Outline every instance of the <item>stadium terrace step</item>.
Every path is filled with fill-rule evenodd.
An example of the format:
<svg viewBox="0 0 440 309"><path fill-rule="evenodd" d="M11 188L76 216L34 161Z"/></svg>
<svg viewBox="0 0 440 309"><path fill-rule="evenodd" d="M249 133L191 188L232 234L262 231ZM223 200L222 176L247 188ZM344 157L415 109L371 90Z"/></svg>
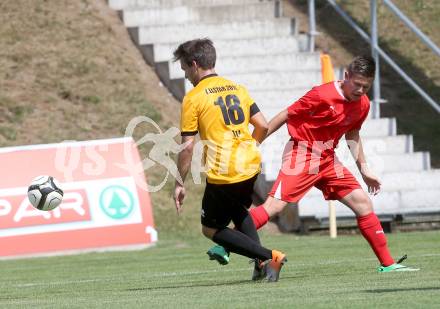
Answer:
<svg viewBox="0 0 440 309"><path fill-rule="evenodd" d="M289 90L282 90L278 91L259 89L261 90L251 89L250 94L253 99L254 99L258 106L266 106L271 108L275 108L281 110L288 107L308 92L313 85L302 88L297 88Z"/></svg>
<svg viewBox="0 0 440 309"><path fill-rule="evenodd" d="M249 55L243 56L233 56L218 58L216 65L216 72L222 76L229 76L233 77L239 74L249 74L257 72L261 79L265 77L266 72L289 71L289 74L293 74L299 71L313 71L320 76L321 72L320 58L318 53L286 53L282 54L259 55L253 56ZM184 78L184 73L181 69L179 62L168 61L156 64L156 70L161 78L163 74L169 74L169 79L173 79ZM304 76L298 77L297 75L297 79L304 79ZM254 88L259 85L252 84ZM278 77L276 83L280 82ZM293 85L289 84L291 88ZM236 80L236 82L241 82Z"/></svg>
<svg viewBox="0 0 440 309"><path fill-rule="evenodd" d="M384 174L381 179L384 183L393 179L400 178L402 182L408 183L401 187L387 187L383 186L382 190L377 196L370 196L373 202L375 211L379 216L388 216L393 217L399 215L420 215L428 213L439 213L440 209L440 200L437 195L440 189L440 184L439 180L440 176L439 172L426 171L421 172L411 172ZM299 213L300 217L314 217L318 219L327 219L329 215L328 201L325 201L321 191L316 188L312 188L303 198L299 203ZM349 208L337 201L333 201L336 207L336 217L355 218L355 216ZM266 181L264 178L265 175L261 175L257 181L256 188L263 195L271 189L273 181ZM410 180L413 176L418 180L423 181L419 184L415 181ZM366 189L364 183L359 179L362 186ZM429 185L424 188L424 184ZM409 186L410 183L415 186Z"/></svg>
<svg viewBox="0 0 440 309"><path fill-rule="evenodd" d="M362 140L363 148L366 155L368 157L371 155L376 155L387 154L385 155L412 153L413 151L413 140L412 135L397 135L395 136L384 136L380 137L374 136L365 136ZM337 152L338 154L344 152L345 150L349 151L348 147L346 146L346 142L345 138L341 138Z"/></svg>
<svg viewBox="0 0 440 309"><path fill-rule="evenodd" d="M217 56L219 60L225 57L236 56L241 56L268 55L280 53L295 53L299 51L298 37L290 36L280 36L276 37L272 37L254 38L238 40L214 40L214 44L216 48ZM156 62L162 62L171 60L173 56L173 52L181 42L172 42L174 43L155 44L140 46L141 49L148 49L148 55L147 60L151 65Z"/></svg>
<svg viewBox="0 0 440 309"><path fill-rule="evenodd" d="M107 0L110 7L115 10L119 10L135 8L157 8L166 7L189 6L198 6L205 5L203 6L214 5L229 5L252 4L261 2L261 0Z"/></svg>
<svg viewBox="0 0 440 309"><path fill-rule="evenodd" d="M275 90L255 89L251 88L250 95L254 98L258 105L260 105L260 103L264 104L264 102L269 102L271 103L266 105L270 106L269 105L273 108L277 108L281 109L285 107L289 106L308 92L312 87L320 84L320 80L314 85L312 84L302 89L289 89Z"/></svg>
<svg viewBox="0 0 440 309"><path fill-rule="evenodd" d="M403 215L408 214L420 214L430 212L434 213L438 213L440 209L439 188L433 189L427 189L413 190L401 191L401 198L402 204L400 208Z"/></svg>
<svg viewBox="0 0 440 309"><path fill-rule="evenodd" d="M396 154L413 153L413 139L411 135L395 135L397 136L371 137L366 136L362 139L364 151L367 157L371 155L386 154ZM286 130L282 130L284 134L279 134L271 137L260 146L266 151L266 148L278 147L285 144L289 137ZM344 138L342 138L339 143L337 153L339 155L350 156L348 147L346 146L346 142Z"/></svg>
<svg viewBox="0 0 440 309"><path fill-rule="evenodd" d="M245 86L249 91L251 95L256 90L264 91L266 89L273 91L277 89L291 89L292 93L297 93L314 85L318 84L321 78L321 74L320 70L306 70L302 71L280 72L271 71L260 73L241 73L227 74L225 75L218 71L221 75L237 83ZM160 75L162 81L170 90L177 99L181 100L187 92L193 88L192 84L187 80L181 79L166 80L168 75L165 68ZM266 108L265 102L257 105L265 112L266 118L272 117L282 109L278 108ZM270 112L267 117L266 111Z"/></svg>
<svg viewBox="0 0 440 309"><path fill-rule="evenodd" d="M396 135L397 129L396 118L379 118L377 119L370 119L366 120L362 126L360 133L361 137L375 137L392 136Z"/></svg>
<svg viewBox="0 0 440 309"><path fill-rule="evenodd" d="M320 69L304 70L298 69L300 70L284 71L269 71L258 73L251 72L247 73L231 74L224 75L228 78L236 82L245 86L251 94L260 90L281 90L290 89L293 93L297 93L297 90L303 90L319 83L321 79L321 73Z"/></svg>
<svg viewBox="0 0 440 309"><path fill-rule="evenodd" d="M379 215L391 215L420 214L432 212L439 212L440 208L440 201L438 197L438 193L440 189L440 170L402 171L388 172L385 170L378 172L373 168L373 170L378 176L382 183L382 191L377 196L371 197L373 201L376 213ZM300 202L299 213L301 217L315 217L319 219L328 218L328 204L323 198L321 191L313 187ZM263 180L259 179L257 186L260 195L265 193L270 189L272 182L276 179L278 172L278 167L275 168L263 165ZM345 206L336 201L336 213L338 217L354 217L353 213ZM351 158L352 163L346 164L366 191L366 187ZM390 159L394 160L395 156L389 156L384 160L387 165ZM412 164L408 159L408 165Z"/></svg>
<svg viewBox="0 0 440 309"><path fill-rule="evenodd" d="M425 171L409 172L405 172L379 173L377 175L381 181L382 185L382 191L387 192L402 190L408 191L417 190L440 190L440 170L423 170ZM365 190L366 188L359 173L356 168L349 168L353 174L363 186ZM310 196L322 196L322 193L317 189L313 189L307 194Z"/></svg>
<svg viewBox="0 0 440 309"><path fill-rule="evenodd" d="M379 118L377 119L368 119L363 125L360 132L361 137L379 137L392 136L396 135L396 118ZM284 108L276 108L268 107L264 104L258 103L259 108L263 113L266 119L270 120L280 112Z"/></svg>
<svg viewBox="0 0 440 309"><path fill-rule="evenodd" d="M231 5L205 6L199 6L193 7L185 6L181 6L161 8L150 8L128 9L122 11L121 16L126 27L137 27L144 26L181 24L190 23L205 23L235 21L246 21L272 18L276 16L276 6L274 1L262 2L243 4Z"/></svg>
<svg viewBox="0 0 440 309"><path fill-rule="evenodd" d="M438 188L432 189L417 189L404 190L384 191L371 198L373 202L375 211L378 216L416 215L420 215L428 213L439 213L440 207L440 200L438 197ZM321 192L314 188L313 191L318 191L314 194L309 196L310 192L299 202L299 215L302 217L315 217L319 219L323 219L328 218L329 214L328 207L328 202L324 200ZM352 211L347 207L338 201L334 201L336 208L336 217L355 217Z"/></svg>
<svg viewBox="0 0 440 309"><path fill-rule="evenodd" d="M412 152L414 153L394 154L388 154L372 153L367 156L367 161L370 168L378 174L385 173L406 171L407 172L416 172L430 169L430 157L429 152ZM338 158L351 170L356 170L354 162L346 151L344 155L340 155L340 151L337 151Z"/></svg>
<svg viewBox="0 0 440 309"><path fill-rule="evenodd" d="M362 140L364 151L367 157L371 155L384 154L396 154L413 153L413 139L412 135L396 135L394 136L384 136L380 137L374 136L365 136ZM341 149L348 149L348 147L345 148L346 142L345 138L342 138L339 144Z"/></svg>
<svg viewBox="0 0 440 309"><path fill-rule="evenodd" d="M382 187L386 190L402 190L425 189L435 189L440 190L440 169L432 169L427 171L417 172L405 172L389 173L381 175Z"/></svg>
<svg viewBox="0 0 440 309"><path fill-rule="evenodd" d="M273 19L244 22L210 23L186 24L128 28L133 41L138 45L178 42L182 42L199 37L208 37L214 40L239 39L245 39L282 36L294 35L296 31L294 21L288 18L273 18Z"/></svg>
<svg viewBox="0 0 440 309"><path fill-rule="evenodd" d="M430 163L429 153L425 152L413 152L415 153L399 154L379 154L367 156L367 161L371 169L374 173L381 174L404 171L409 172L419 172L429 169ZM281 166L281 156L283 147L276 148L274 147L268 151L267 148L264 153L264 157L262 165L262 173L265 174L266 181L272 181L276 179L279 170ZM347 168L355 173L356 169L355 164L349 153L343 156L337 155L340 160Z"/></svg>
<svg viewBox="0 0 440 309"><path fill-rule="evenodd" d="M315 217L319 219L323 219L328 218L329 212L328 201L325 201L322 194L318 189L314 188L300 201L298 209L300 217ZM372 198L376 214L379 216L384 215L393 215L398 214L401 212L400 208L402 204L399 191L394 191L392 192L382 192L378 195ZM332 201L335 203L336 215L338 217L355 217L354 213L346 206L337 201ZM317 191L316 195L308 195L313 191Z"/></svg>
<svg viewBox="0 0 440 309"><path fill-rule="evenodd" d="M399 150L404 147L408 150L404 152L413 152L413 146L412 136L407 136L405 137L401 136L396 140L386 138L395 136L396 132L395 128L396 126L396 118L381 118L377 119L369 119L362 125L361 133L362 139L367 141L374 137L378 141L382 139L385 143L389 142L394 144L389 144L385 145L374 142L373 146L374 146L378 153L382 153L392 149L392 146L397 146L394 143L402 143ZM281 143L290 139L286 128L281 128L267 139L264 143L269 143L278 141ZM281 111L281 109L269 109L259 105L260 109L263 113L266 119L268 120L272 119L275 115ZM341 142L345 141L343 138Z"/></svg>

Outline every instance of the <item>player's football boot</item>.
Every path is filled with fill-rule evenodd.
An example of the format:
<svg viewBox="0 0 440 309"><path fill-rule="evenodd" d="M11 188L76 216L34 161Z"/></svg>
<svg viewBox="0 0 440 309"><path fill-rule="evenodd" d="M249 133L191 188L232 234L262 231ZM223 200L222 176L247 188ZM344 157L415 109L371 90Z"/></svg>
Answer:
<svg viewBox="0 0 440 309"><path fill-rule="evenodd" d="M223 265L227 265L229 262L229 252L225 250L225 248L219 245L216 245L207 251L207 255L208 254L210 260L216 260L219 264Z"/></svg>
<svg viewBox="0 0 440 309"><path fill-rule="evenodd" d="M269 282L274 282L278 281L280 272L282 267L287 261L286 255L285 254L281 252L276 250L272 250L272 259L264 262L264 271L266 275L266 280Z"/></svg>
<svg viewBox="0 0 440 309"><path fill-rule="evenodd" d="M253 259L248 262L250 263L254 263L254 267L252 277L251 279L254 281L258 281L264 279L266 276L264 265L264 264L261 260L257 259Z"/></svg>
<svg viewBox="0 0 440 309"><path fill-rule="evenodd" d="M397 261L398 262L388 266L382 266L378 267L377 271L380 273L389 272L393 272L412 271L417 271L421 269L406 266L399 264L402 262L407 258L407 255L405 255Z"/></svg>

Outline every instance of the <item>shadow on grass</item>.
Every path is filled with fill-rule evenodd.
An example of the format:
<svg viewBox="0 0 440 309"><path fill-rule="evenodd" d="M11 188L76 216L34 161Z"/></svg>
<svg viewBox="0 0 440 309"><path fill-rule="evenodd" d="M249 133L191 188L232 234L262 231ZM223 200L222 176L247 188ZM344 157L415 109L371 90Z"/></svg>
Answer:
<svg viewBox="0 0 440 309"><path fill-rule="evenodd" d="M440 287L423 287L421 288L403 288L385 289L380 289L366 290L363 292L370 293L386 293L401 292L420 291L429 291L440 290Z"/></svg>
<svg viewBox="0 0 440 309"><path fill-rule="evenodd" d="M168 289L193 288L191 287L202 287L225 286L238 285L242 285L273 284L277 283L270 283L263 281L253 281L249 280L238 280L222 282L214 283L212 281L206 282L197 282L185 284L177 285L172 285L153 287L149 287L133 288L127 289L124 291L148 291ZM306 276L283 276L279 281L284 281L287 279L298 279Z"/></svg>

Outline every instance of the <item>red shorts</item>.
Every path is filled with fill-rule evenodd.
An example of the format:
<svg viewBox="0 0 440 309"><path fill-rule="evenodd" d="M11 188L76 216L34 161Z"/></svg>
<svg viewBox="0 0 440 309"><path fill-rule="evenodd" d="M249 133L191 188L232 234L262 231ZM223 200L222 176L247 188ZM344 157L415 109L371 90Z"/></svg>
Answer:
<svg viewBox="0 0 440 309"><path fill-rule="evenodd" d="M344 167L334 155L329 155L315 160L311 158L310 153L297 160L298 155L295 150L292 156L292 152L283 154L283 165L269 195L286 202L297 202L314 186L321 190L326 200L339 200L354 190L361 188L360 184L347 168Z"/></svg>

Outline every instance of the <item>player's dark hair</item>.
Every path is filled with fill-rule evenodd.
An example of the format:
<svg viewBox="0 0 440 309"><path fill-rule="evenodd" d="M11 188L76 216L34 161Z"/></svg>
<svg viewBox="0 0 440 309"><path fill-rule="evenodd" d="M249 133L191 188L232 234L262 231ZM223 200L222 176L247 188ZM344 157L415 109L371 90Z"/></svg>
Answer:
<svg viewBox="0 0 440 309"><path fill-rule="evenodd" d="M173 53L175 62L181 60L189 66L191 66L193 60L201 67L206 70L211 69L215 67L216 59L216 51L212 41L207 38L202 39L196 39L185 42L179 45L177 49Z"/></svg>
<svg viewBox="0 0 440 309"><path fill-rule="evenodd" d="M349 64L348 69L348 71L350 75L357 74L366 77L370 78L375 76L376 65L374 60L373 58L369 56L363 55L364 56L359 56L355 57L353 61Z"/></svg>

